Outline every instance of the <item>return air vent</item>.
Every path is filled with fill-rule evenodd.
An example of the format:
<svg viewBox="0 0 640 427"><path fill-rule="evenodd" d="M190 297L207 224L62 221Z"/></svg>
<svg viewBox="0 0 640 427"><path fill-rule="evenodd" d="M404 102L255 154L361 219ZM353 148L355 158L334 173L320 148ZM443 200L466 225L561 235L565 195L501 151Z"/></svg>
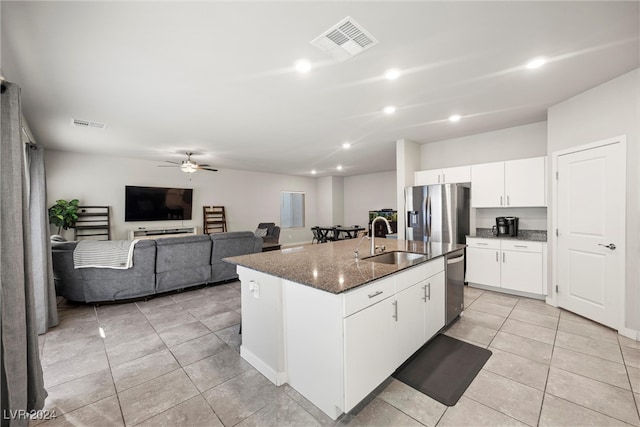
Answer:
<svg viewBox="0 0 640 427"><path fill-rule="evenodd" d="M106 128L106 124L98 122L84 120L78 119L72 119L72 125L79 127L89 128L104 129Z"/></svg>
<svg viewBox="0 0 640 427"><path fill-rule="evenodd" d="M310 43L329 55L336 60L343 61L361 53L371 48L379 43L372 35L350 17L346 17L337 24L326 31L315 39Z"/></svg>

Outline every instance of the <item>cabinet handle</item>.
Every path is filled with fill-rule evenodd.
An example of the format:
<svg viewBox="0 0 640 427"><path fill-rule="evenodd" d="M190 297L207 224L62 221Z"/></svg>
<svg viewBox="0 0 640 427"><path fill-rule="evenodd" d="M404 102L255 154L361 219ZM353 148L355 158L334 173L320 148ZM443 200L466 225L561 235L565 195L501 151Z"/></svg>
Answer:
<svg viewBox="0 0 640 427"><path fill-rule="evenodd" d="M428 293L427 297L430 302L431 286L430 281L427 285L428 289Z"/></svg>
<svg viewBox="0 0 640 427"><path fill-rule="evenodd" d="M438 178L438 182L440 185L441 181L441 178L439 173Z"/></svg>
<svg viewBox="0 0 640 427"><path fill-rule="evenodd" d="M379 290L371 294L368 294L369 299L370 298L373 298L383 293L384 292Z"/></svg>
<svg viewBox="0 0 640 427"><path fill-rule="evenodd" d="M427 300L427 285L425 285L422 287L424 291L423 301L426 302Z"/></svg>
<svg viewBox="0 0 640 427"><path fill-rule="evenodd" d="M505 261L505 252L502 252L502 260L504 264Z"/></svg>
<svg viewBox="0 0 640 427"><path fill-rule="evenodd" d="M446 181L446 178L444 173L443 172L442 179L443 183L447 182Z"/></svg>
<svg viewBox="0 0 640 427"><path fill-rule="evenodd" d="M397 300L393 302L394 308L394 314L393 316L396 322L398 321L398 304Z"/></svg>
<svg viewBox="0 0 640 427"><path fill-rule="evenodd" d="M506 197L507 201L507 205L510 205L510 198L508 194Z"/></svg>
<svg viewBox="0 0 640 427"><path fill-rule="evenodd" d="M528 246L526 245L514 245L514 247L521 248L528 248Z"/></svg>
<svg viewBox="0 0 640 427"><path fill-rule="evenodd" d="M478 242L477 245L487 246L488 244L489 243Z"/></svg>
<svg viewBox="0 0 640 427"><path fill-rule="evenodd" d="M500 206L504 205L503 204L503 196L500 196Z"/></svg>
<svg viewBox="0 0 640 427"><path fill-rule="evenodd" d="M499 258L498 251L496 251L496 262L499 262Z"/></svg>

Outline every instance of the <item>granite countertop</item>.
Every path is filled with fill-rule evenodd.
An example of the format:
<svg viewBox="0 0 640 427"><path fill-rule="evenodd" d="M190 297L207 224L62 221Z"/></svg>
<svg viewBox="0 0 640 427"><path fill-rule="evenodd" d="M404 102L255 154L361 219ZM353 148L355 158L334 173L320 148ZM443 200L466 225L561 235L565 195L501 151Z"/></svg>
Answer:
<svg viewBox="0 0 640 427"><path fill-rule="evenodd" d="M287 248L282 250L250 254L227 258L222 260L238 265L284 279L333 293L338 294L392 274L418 264L406 265L392 265L370 262L363 258L369 257L369 241L364 241L359 245L360 260L355 259L354 252L361 239L350 239L327 243ZM456 244L427 243L394 239L376 238L376 245L386 245L386 252L401 251L426 254L428 261L465 247L466 245Z"/></svg>
<svg viewBox="0 0 640 427"><path fill-rule="evenodd" d="M521 240L543 242L547 242L547 230L518 230L518 236L494 236L491 228L476 228L476 234L473 236L466 236L469 237L473 237L493 239L517 240Z"/></svg>

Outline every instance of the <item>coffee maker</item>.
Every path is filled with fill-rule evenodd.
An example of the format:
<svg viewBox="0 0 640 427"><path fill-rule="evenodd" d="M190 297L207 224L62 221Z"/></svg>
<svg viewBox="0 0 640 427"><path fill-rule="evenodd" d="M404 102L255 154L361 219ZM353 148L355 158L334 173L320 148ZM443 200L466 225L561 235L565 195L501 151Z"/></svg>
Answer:
<svg viewBox="0 0 640 427"><path fill-rule="evenodd" d="M493 234L497 236L509 236L514 237L518 235L518 225L519 217L496 217L496 226L493 227Z"/></svg>
<svg viewBox="0 0 640 427"><path fill-rule="evenodd" d="M499 236L508 234L509 229L506 217L496 217L496 225L494 228L494 235Z"/></svg>

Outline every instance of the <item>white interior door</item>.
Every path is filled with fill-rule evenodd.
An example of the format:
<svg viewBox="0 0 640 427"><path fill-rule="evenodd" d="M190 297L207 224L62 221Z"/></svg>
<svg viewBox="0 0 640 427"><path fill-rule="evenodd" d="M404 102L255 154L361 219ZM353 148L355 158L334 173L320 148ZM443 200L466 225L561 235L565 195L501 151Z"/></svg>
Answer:
<svg viewBox="0 0 640 427"><path fill-rule="evenodd" d="M616 329L620 329L623 311L625 228L625 175L624 146L620 143L610 144L558 156L557 205L558 212L557 265L558 305L583 316Z"/></svg>

